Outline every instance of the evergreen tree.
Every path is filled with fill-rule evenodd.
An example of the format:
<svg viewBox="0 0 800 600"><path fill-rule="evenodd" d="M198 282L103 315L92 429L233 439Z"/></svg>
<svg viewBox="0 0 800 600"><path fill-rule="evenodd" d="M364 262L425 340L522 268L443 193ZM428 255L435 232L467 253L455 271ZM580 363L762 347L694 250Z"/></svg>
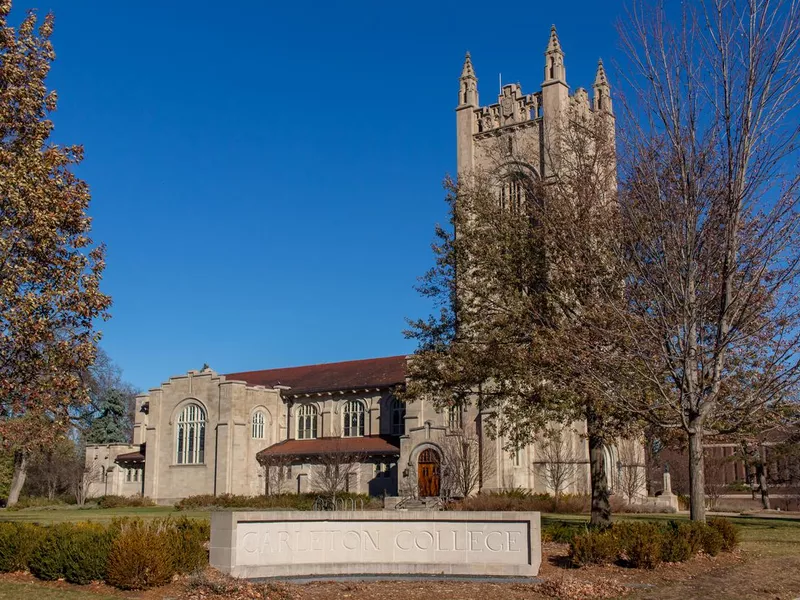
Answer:
<svg viewBox="0 0 800 600"><path fill-rule="evenodd" d="M129 417L130 393L118 388L112 388L104 391L98 402L99 416L93 419L85 435L85 442L89 444L130 443L130 421Z"/></svg>

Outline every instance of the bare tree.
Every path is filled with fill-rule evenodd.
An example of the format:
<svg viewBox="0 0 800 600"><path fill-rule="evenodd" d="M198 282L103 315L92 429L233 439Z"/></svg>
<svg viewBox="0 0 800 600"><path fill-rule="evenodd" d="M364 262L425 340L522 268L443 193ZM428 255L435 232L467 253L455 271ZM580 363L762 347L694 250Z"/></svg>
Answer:
<svg viewBox="0 0 800 600"><path fill-rule="evenodd" d="M264 480L264 495L271 495L280 494L287 492L287 486L290 476L288 474L295 459L292 455L269 455L258 457L262 476Z"/></svg>
<svg viewBox="0 0 800 600"><path fill-rule="evenodd" d="M574 448L569 429L558 429L552 428L545 431L535 449L535 455L533 468L535 476L540 477L552 492L557 506L564 491L576 481L581 464L584 462Z"/></svg>
<svg viewBox="0 0 800 600"><path fill-rule="evenodd" d="M638 439L620 439L617 445L618 455L618 469L617 484L629 503L633 503L644 494L642 490L646 491L647 467L642 445Z"/></svg>
<svg viewBox="0 0 800 600"><path fill-rule="evenodd" d="M478 488L482 478L490 477L495 471L495 457L488 444L480 444L477 435L464 428L454 429L447 433L441 444L442 453L441 472L441 486L444 496L456 496L465 498L469 496Z"/></svg>
<svg viewBox="0 0 800 600"><path fill-rule="evenodd" d="M73 467L71 475L70 486L78 506L84 506L93 483L102 481L103 474L101 468L96 464L93 463L81 466L77 464Z"/></svg>
<svg viewBox="0 0 800 600"><path fill-rule="evenodd" d="M350 489L353 478L357 477L361 464L365 462L366 457L363 453L342 449L336 449L316 457L310 480L312 488L319 493L326 496L335 496L341 493L351 491Z"/></svg>
<svg viewBox="0 0 800 600"><path fill-rule="evenodd" d="M800 220L798 216L798 103L800 99L800 4L790 0L706 0L684 4L680 21L671 22L664 7L635 0L619 31L629 59L625 71L630 91L623 114L620 206L625 243L624 266L628 305L619 345L631 353L620 371L647 383L648 392L634 402L624 399L629 409L666 429L681 428L688 438L692 520L705 520L704 441L707 436L737 431L758 416L793 398L800 373L798 279L800 272ZM606 390L613 397L614 385Z"/></svg>

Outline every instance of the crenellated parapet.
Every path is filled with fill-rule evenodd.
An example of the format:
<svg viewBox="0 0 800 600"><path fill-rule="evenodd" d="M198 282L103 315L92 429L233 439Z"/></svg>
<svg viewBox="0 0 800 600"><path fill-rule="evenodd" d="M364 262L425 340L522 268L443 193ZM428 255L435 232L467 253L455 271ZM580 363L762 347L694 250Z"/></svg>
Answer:
<svg viewBox="0 0 800 600"><path fill-rule="evenodd" d="M457 163L459 175L476 169L487 168L487 162L497 161L496 148L501 147L505 153L525 150L533 168L543 177L548 177L553 168L546 154L539 149L552 146L551 136L560 128L564 114L603 114L613 117L610 87L602 62L598 64L597 73L590 92L580 86L571 94L567 83L564 55L556 30L553 25L544 55L544 78L539 91L524 94L519 83L503 85L496 102L483 106L479 103L478 80L471 56L467 53L459 80L459 102L456 109L457 121Z"/></svg>
<svg viewBox="0 0 800 600"><path fill-rule="evenodd" d="M479 138L499 134L500 130L508 127L517 128L532 126L536 120L541 118L541 92L526 95L522 94L520 85L516 83L503 86L502 90L497 103L475 109L473 115L475 122L475 135Z"/></svg>

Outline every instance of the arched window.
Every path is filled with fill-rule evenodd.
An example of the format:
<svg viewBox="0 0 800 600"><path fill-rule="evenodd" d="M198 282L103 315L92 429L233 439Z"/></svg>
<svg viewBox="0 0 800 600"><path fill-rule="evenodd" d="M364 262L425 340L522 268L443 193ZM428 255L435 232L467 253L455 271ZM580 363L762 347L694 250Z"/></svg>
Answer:
<svg viewBox="0 0 800 600"><path fill-rule="evenodd" d="M393 435L404 435L405 431L405 420L406 408L405 403L401 402L397 399L393 399L390 408L390 433Z"/></svg>
<svg viewBox="0 0 800 600"><path fill-rule="evenodd" d="M177 424L177 464L200 464L204 463L205 427L206 416L203 408L196 404L189 404L180 413Z"/></svg>
<svg viewBox="0 0 800 600"><path fill-rule="evenodd" d="M252 439L264 439L265 435L265 415L263 411L256 411L252 417Z"/></svg>
<svg viewBox="0 0 800 600"><path fill-rule="evenodd" d="M345 402L344 411L343 433L344 437L355 437L364 436L365 429L364 422L364 417L365 411L364 406L361 402L354 400Z"/></svg>
<svg viewBox="0 0 800 600"><path fill-rule="evenodd" d="M297 439L315 439L317 436L317 410L315 406L310 404L303 404L298 407L297 412Z"/></svg>

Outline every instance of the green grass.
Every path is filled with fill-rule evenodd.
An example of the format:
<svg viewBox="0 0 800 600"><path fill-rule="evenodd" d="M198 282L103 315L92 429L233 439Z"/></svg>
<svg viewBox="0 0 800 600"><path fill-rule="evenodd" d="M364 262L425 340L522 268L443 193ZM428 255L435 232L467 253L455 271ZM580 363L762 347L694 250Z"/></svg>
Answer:
<svg viewBox="0 0 800 600"><path fill-rule="evenodd" d="M82 591L51 587L38 583L4 582L0 581L0 600L18 600L24 598L34 598L37 600L84 600L88 599L97 600L119 600L122 596L113 596Z"/></svg>
<svg viewBox="0 0 800 600"><path fill-rule="evenodd" d="M118 517L138 517L146 519L161 518L171 516L185 516L193 518L210 518L210 513L206 511L179 511L171 506L157 506L155 507L138 507L107 509L99 509L95 508L87 509L68 508L64 509L23 509L14 511L0 510L0 521L34 522L43 524L72 521L92 521L107 522Z"/></svg>

